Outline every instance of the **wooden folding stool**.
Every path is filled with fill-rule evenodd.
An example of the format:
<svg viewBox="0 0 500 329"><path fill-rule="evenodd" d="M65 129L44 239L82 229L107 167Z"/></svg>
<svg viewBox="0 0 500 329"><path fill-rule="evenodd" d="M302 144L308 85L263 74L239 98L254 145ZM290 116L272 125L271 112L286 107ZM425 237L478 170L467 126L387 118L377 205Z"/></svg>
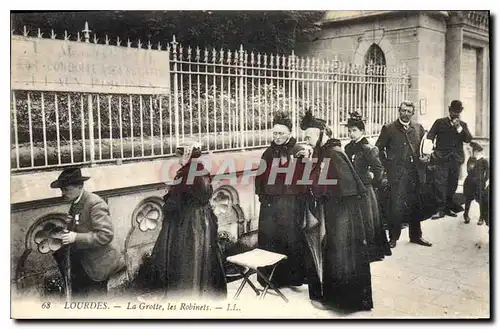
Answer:
<svg viewBox="0 0 500 329"><path fill-rule="evenodd" d="M247 282L261 300L263 299L268 292L269 288L273 290L286 302L288 302L288 300L278 288L271 281L277 265L288 256L257 248L256 249L236 255L228 257L227 261L234 264L239 265L238 268L243 278L242 282L237 291L234 297L234 300L238 298ZM255 273L266 283L261 295L259 290L248 277ZM259 268L267 267L272 265L272 269L268 278Z"/></svg>

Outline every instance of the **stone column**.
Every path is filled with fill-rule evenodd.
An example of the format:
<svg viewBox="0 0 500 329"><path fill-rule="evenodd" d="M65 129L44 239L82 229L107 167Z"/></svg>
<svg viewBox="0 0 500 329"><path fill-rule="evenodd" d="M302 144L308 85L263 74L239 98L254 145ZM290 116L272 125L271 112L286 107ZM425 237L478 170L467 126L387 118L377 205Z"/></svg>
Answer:
<svg viewBox="0 0 500 329"><path fill-rule="evenodd" d="M443 108L443 115L447 114L446 110L453 99L460 99L460 85L461 65L461 61L463 42L463 30L462 26L454 24L455 25L449 25L447 30L446 37L445 74L445 94Z"/></svg>
<svg viewBox="0 0 500 329"><path fill-rule="evenodd" d="M488 46L481 48L480 55L478 59L478 72L482 78L478 81L481 89L479 89L481 93L480 102L478 105L478 109L476 121L476 131L478 131L481 136L490 136L489 126L490 124L490 107L489 92L490 88L489 65L489 47Z"/></svg>

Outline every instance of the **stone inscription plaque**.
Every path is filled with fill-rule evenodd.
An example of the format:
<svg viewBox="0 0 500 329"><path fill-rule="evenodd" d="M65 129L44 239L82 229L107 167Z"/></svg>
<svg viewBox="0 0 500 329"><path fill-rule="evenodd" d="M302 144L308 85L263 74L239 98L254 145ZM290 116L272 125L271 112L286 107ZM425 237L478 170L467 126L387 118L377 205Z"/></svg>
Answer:
<svg viewBox="0 0 500 329"><path fill-rule="evenodd" d="M19 90L62 91L71 92L145 94L167 94L170 86L169 65L169 57L166 51L113 46L81 42L16 36L12 36L11 81L11 89Z"/></svg>

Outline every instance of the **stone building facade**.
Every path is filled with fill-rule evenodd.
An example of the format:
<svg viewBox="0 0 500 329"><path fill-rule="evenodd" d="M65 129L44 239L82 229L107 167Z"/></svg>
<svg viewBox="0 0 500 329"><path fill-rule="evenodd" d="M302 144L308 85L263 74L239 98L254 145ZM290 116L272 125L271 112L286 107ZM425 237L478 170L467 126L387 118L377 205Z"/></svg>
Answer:
<svg viewBox="0 0 500 329"><path fill-rule="evenodd" d="M452 99L461 99L464 105L463 119L468 123L473 135L477 137L488 137L490 121L489 18L489 12L471 11L329 11L318 24L322 29L308 41L298 46L297 53L304 56L312 56L331 59L335 57L342 61L361 65L371 63L388 66L388 70L394 67L406 66L409 70L411 78L410 100L414 101L418 108L416 119L428 130L435 119L447 115L447 108Z"/></svg>

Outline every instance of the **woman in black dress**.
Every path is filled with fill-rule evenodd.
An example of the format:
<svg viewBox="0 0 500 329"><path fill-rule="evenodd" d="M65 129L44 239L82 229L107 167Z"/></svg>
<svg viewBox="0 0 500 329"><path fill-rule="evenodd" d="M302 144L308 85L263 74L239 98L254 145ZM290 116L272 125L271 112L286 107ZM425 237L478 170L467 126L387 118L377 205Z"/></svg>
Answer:
<svg viewBox="0 0 500 329"><path fill-rule="evenodd" d="M271 174L272 167L286 167L291 166L297 152L303 149L291 135L292 127L292 122L286 113L279 112L274 114L273 123L273 140L262 156L262 165L265 165L265 171L255 178L255 193L259 196L260 208L258 230L258 244L259 248L286 255L287 259L277 266L271 281L277 286L299 286L303 284L305 276L304 254L305 248L305 242L301 227L304 214L304 198L305 186L298 186L295 182L300 177L303 164L296 162L292 181L286 182L286 173L278 173L273 183ZM258 277L259 283L266 284Z"/></svg>
<svg viewBox="0 0 500 329"><path fill-rule="evenodd" d="M355 111L348 120L347 125L348 130L351 140L345 147L345 152L351 161L366 188L368 192L368 198L369 208L364 214L363 218L368 247L369 256L371 262L381 260L386 256L392 255L388 242L381 218L377 198L374 189L379 188L382 182L384 168L379 158L377 147L370 144L364 135L365 131L365 125L361 116Z"/></svg>
<svg viewBox="0 0 500 329"><path fill-rule="evenodd" d="M164 215L163 225L152 252L149 264L150 274L148 278L149 286L153 286L165 292L167 298L200 299L226 298L227 286L220 252L217 244L218 226L217 219L209 203L213 192L209 173L204 167L202 162L198 159L201 155L200 145L196 141L188 140L177 147L176 151L181 167L177 172L173 184L168 193L164 197L163 215ZM196 171L202 175L192 175Z"/></svg>
<svg viewBox="0 0 500 329"><path fill-rule="evenodd" d="M324 306L331 306L350 311L369 310L373 308L370 265L367 250L363 221L363 216L369 206L367 200L367 191L360 178L346 155L342 150L340 140L330 139L325 134L326 121L313 117L309 110L301 121L301 129L305 131L305 138L307 143L314 148L313 159L315 160L311 174L312 185L311 189L315 202L308 202L314 209L308 208L313 212L321 215L316 216L323 225L325 232L318 250L311 249L313 255L322 255L316 265L319 282L312 277L308 277L309 290L315 290L310 295L322 296L312 303L320 302ZM324 211L317 212L319 206Z"/></svg>

